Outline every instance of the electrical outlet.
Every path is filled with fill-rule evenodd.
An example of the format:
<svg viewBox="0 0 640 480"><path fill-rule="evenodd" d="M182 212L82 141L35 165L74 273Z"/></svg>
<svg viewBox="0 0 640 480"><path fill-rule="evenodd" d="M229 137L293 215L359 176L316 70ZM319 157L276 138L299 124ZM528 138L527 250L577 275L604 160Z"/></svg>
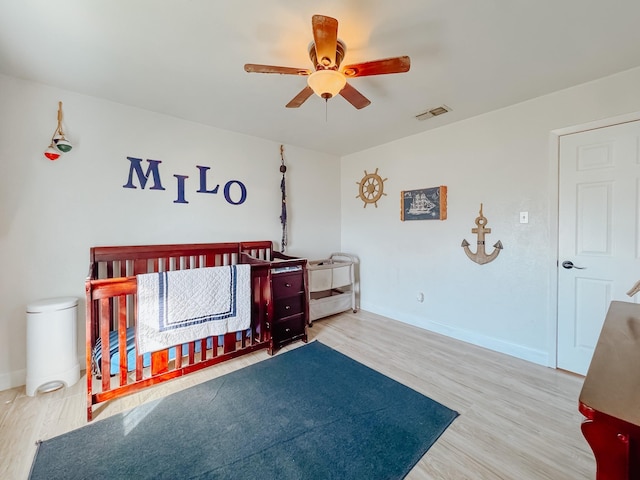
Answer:
<svg viewBox="0 0 640 480"><path fill-rule="evenodd" d="M528 212L520 212L520 223L523 224L527 224L529 220L528 216Z"/></svg>

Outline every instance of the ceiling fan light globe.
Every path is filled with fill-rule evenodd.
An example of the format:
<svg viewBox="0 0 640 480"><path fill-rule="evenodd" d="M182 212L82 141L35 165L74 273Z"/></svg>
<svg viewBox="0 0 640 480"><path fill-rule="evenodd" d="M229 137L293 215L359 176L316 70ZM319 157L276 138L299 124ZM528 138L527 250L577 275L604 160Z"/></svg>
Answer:
<svg viewBox="0 0 640 480"><path fill-rule="evenodd" d="M331 98L339 93L346 86L346 77L340 72L333 70L317 70L309 76L307 81L309 86L319 97L326 99Z"/></svg>

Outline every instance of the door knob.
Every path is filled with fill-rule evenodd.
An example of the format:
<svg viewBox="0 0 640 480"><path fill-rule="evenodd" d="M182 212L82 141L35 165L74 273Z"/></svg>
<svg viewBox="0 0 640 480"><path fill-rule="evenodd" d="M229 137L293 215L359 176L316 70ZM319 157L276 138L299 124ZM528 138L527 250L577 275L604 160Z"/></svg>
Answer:
<svg viewBox="0 0 640 480"><path fill-rule="evenodd" d="M571 268L578 269L584 269L587 267L580 267L573 264L573 262L569 261L565 261L563 262L562 263L562 267L566 269L573 269Z"/></svg>

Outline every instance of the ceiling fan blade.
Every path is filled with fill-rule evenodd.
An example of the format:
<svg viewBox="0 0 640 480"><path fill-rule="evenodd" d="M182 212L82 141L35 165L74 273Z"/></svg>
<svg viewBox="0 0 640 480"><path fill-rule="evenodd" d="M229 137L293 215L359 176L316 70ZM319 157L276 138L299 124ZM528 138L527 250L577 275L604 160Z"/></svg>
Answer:
<svg viewBox="0 0 640 480"><path fill-rule="evenodd" d="M344 98L350 103L357 109L361 109L369 105L372 102L362 95L358 90L353 87L348 83L346 83L345 87L340 91L340 95Z"/></svg>
<svg viewBox="0 0 640 480"><path fill-rule="evenodd" d="M338 21L334 18L321 15L314 15L312 18L312 26L317 60L318 64L325 68L330 68L336 66L337 35L338 25Z"/></svg>
<svg viewBox="0 0 640 480"><path fill-rule="evenodd" d="M311 87L307 86L292 99L286 106L288 108L298 108L314 93Z"/></svg>
<svg viewBox="0 0 640 480"><path fill-rule="evenodd" d="M246 72L253 73L271 73L280 74L295 75L299 75L303 76L312 74L310 70L305 68L285 67L267 65L253 64L245 64L244 69Z"/></svg>
<svg viewBox="0 0 640 480"><path fill-rule="evenodd" d="M348 77L358 77L385 74L401 73L409 71L410 67L410 58L407 56L399 56L401 57L396 57L378 60L356 64L348 65L343 68L344 75Z"/></svg>

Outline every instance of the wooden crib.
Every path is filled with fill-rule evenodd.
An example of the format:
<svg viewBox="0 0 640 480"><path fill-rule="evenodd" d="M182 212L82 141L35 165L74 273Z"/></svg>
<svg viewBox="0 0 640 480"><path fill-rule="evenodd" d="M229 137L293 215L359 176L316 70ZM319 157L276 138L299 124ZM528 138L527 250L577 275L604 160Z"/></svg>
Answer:
<svg viewBox="0 0 640 480"><path fill-rule="evenodd" d="M273 308L271 304L270 266L268 262L251 264L251 325L249 329L190 342L145 355L138 355L135 351L137 274L154 272L229 265L245 262L246 254L259 259L271 259L272 244L269 240L251 242L171 245L94 247L90 249L90 269L86 284L86 348L87 370L87 420L91 421L95 405L254 351L266 347L272 354L271 335L268 327L269 309Z"/></svg>

